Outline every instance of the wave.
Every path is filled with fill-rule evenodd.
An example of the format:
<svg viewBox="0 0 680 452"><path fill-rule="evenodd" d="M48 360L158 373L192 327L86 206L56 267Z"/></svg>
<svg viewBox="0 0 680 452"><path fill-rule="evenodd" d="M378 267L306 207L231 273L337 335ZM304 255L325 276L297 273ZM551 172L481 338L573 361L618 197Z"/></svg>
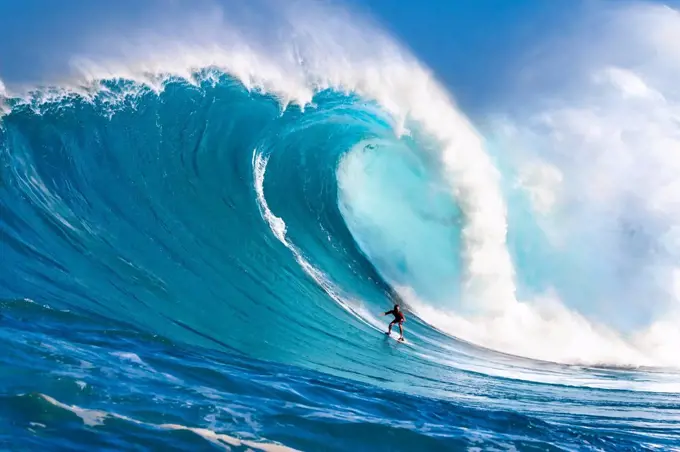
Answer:
<svg viewBox="0 0 680 452"><path fill-rule="evenodd" d="M112 420L116 420L131 424L136 427L164 431L189 431L209 443L225 450L258 450L268 452L290 452L296 450L279 444L244 440L224 434L218 433L209 429L191 427L174 424L152 424L122 415L98 410L82 408L74 405L67 405L47 395L41 394L27 394L14 397L14 403L30 406L31 402L42 406L43 413L52 411L54 416L58 418L64 416L67 411L78 417L85 426L96 427ZM43 424L33 422L31 431L37 431L47 427Z"/></svg>
<svg viewBox="0 0 680 452"><path fill-rule="evenodd" d="M625 144L629 165L603 185L595 181L614 164L609 158L542 161L538 156L499 152L538 142L540 148L564 148L563 134L572 132L569 148L583 145L578 115L591 112L562 107L533 129L534 116L505 118L492 128L474 127L431 73L384 33L341 15L329 22L327 35L309 28L311 13L288 12L286 30L294 37L269 50L234 36L225 44L170 44L159 37L144 36L143 45L118 60L79 59L75 63L78 73L67 81L24 93L0 89L4 111L0 133L2 160L2 232L7 272L0 276L0 298L49 299L52 306L93 312L180 340L366 378L379 376L379 354L364 347L382 326L378 315L396 299L404 301L413 315L411 361L426 370L443 361L436 347L464 352L469 342L476 345L473 357L495 350L492 360L504 360L502 353L559 363L628 366L678 366L675 334L662 317L674 315L672 308L660 308L635 325L615 323L606 316L641 304L627 296L625 309L608 300L622 293L613 287L640 271L655 271L661 264L638 231L668 226L678 217L670 206L675 197L650 180L669 161L659 153L652 162L639 155L637 136ZM638 92L669 125L652 137L667 148L674 143L669 92L653 91L641 80L621 71L605 72L606 88L649 88ZM598 208L632 194L616 184L634 172L639 161L649 164L632 209L625 212ZM594 119L601 126L617 119L621 103L603 104L613 112ZM579 207L586 185L591 192L611 195ZM662 295L643 284L635 286L637 297ZM612 133L594 132L592 149L611 145L597 140ZM486 355L469 366L490 373ZM580 171L593 163L596 173L582 179ZM636 246L645 248L636 255L618 252ZM606 284L591 277L595 270L608 277ZM672 261L674 250L664 247L664 261ZM651 207L661 202L664 215L655 215ZM333 40L339 35L348 37L342 46ZM673 171L661 172L669 185ZM666 264L661 273L673 276Z"/></svg>

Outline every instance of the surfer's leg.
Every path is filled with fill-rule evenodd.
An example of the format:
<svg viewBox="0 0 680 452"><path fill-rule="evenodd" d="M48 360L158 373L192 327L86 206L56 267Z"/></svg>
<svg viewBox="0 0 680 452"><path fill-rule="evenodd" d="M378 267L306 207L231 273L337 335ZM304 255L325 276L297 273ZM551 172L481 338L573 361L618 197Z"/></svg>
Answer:
<svg viewBox="0 0 680 452"><path fill-rule="evenodd" d="M385 334L391 334L392 327L395 322L396 321L392 321L389 325L388 328L388 332Z"/></svg>
<svg viewBox="0 0 680 452"><path fill-rule="evenodd" d="M399 322L400 338L401 339L403 339L403 331L402 322Z"/></svg>

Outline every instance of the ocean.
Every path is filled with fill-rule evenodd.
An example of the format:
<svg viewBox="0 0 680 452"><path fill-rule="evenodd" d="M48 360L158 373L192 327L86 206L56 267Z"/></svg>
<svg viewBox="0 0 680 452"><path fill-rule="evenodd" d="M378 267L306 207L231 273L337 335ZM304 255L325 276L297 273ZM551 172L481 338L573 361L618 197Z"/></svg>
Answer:
<svg viewBox="0 0 680 452"><path fill-rule="evenodd" d="M236 58L234 64L197 64L182 73L148 68L143 72L92 76L77 83L57 83L18 94L1 91L0 148L0 339L0 448L7 450L367 450L680 450L680 382L673 356L601 329L567 301L597 294L603 279L573 288L598 266L585 258L592 249L577 236L561 237L568 245L556 246L531 207L531 196L509 182L516 172L495 141L482 135L419 65L336 72L304 61L300 78L268 67ZM391 317L382 316L397 302L406 311L405 344L383 334ZM561 304L523 302L551 286L567 300Z"/></svg>

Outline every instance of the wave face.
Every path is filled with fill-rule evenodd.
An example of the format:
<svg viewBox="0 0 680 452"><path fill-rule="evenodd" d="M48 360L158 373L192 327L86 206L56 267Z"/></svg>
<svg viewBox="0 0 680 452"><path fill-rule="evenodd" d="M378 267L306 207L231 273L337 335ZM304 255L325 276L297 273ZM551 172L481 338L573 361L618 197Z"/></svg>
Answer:
<svg viewBox="0 0 680 452"><path fill-rule="evenodd" d="M654 218L641 205L612 231L599 204L560 212L598 225L586 231L548 215L563 180L579 188L575 170L557 158L547 162L524 154L519 165L502 150L530 142L548 148L559 147L541 123L531 130L520 114L481 135L457 109L427 71L391 43L379 61L326 59L297 48L292 69L251 50L199 53L142 64L101 66L82 62L80 81L18 95L2 86L0 217L3 270L0 274L0 333L9 350L3 357L0 442L36 447L197 448L213 446L243 450L290 450L517 448L672 449L680 436L680 406L673 310L660 295L653 309L625 300L632 315L611 316L620 309L602 304L605 297L625 295L614 288L639 268L652 269L651 240L634 233L652 222L658 226L672 222L672 212ZM387 323L381 316L397 299L407 309L407 344L398 343L382 334ZM549 125L565 132L573 125L564 109L555 111ZM645 294L658 294L645 285L625 285ZM609 272L610 258L626 264ZM597 243L601 259L587 258ZM624 72L609 72L619 86ZM626 240L623 255L614 241Z"/></svg>
<svg viewBox="0 0 680 452"><path fill-rule="evenodd" d="M60 308L89 310L177 339L229 347L269 359L283 355L294 357L309 343L310 330L348 321L348 317L327 304L331 287L351 287L353 296L380 299L377 275L356 249L332 200L335 196L334 176L335 162L346 144L380 132L360 117L367 114L350 99L328 92L314 99L318 107L306 114L291 106L284 113L273 97L248 92L241 83L226 75L212 73L213 77L195 86L181 80L166 80L160 94L130 81L103 81L106 91L99 91L90 101L76 95L43 104L38 112L27 106L16 107L4 120L5 156L11 167L4 180L15 195L8 198L6 225L32 225L18 234L8 229L6 262L18 272L5 275L4 287L11 287L8 297L38 298L42 287L35 278L51 280ZM52 238L50 246L38 249L31 245L46 235ZM330 332L321 336L333 344L347 339ZM329 135L337 135L337 149L327 146ZM33 252L35 267L21 269ZM136 281L140 291L130 289L130 281ZM332 273L337 283L324 279ZM271 265L278 271L265 271Z"/></svg>

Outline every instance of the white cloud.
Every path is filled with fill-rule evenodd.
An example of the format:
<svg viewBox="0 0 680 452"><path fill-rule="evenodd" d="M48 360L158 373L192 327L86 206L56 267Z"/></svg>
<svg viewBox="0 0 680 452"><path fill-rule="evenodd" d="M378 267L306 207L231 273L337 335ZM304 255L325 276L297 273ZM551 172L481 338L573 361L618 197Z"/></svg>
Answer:
<svg viewBox="0 0 680 452"><path fill-rule="evenodd" d="M535 212L544 215L549 214L552 210L558 198L563 176L560 170L556 167L545 162L531 162L526 164L520 169L520 173L518 179L518 186L529 194L530 201Z"/></svg>

